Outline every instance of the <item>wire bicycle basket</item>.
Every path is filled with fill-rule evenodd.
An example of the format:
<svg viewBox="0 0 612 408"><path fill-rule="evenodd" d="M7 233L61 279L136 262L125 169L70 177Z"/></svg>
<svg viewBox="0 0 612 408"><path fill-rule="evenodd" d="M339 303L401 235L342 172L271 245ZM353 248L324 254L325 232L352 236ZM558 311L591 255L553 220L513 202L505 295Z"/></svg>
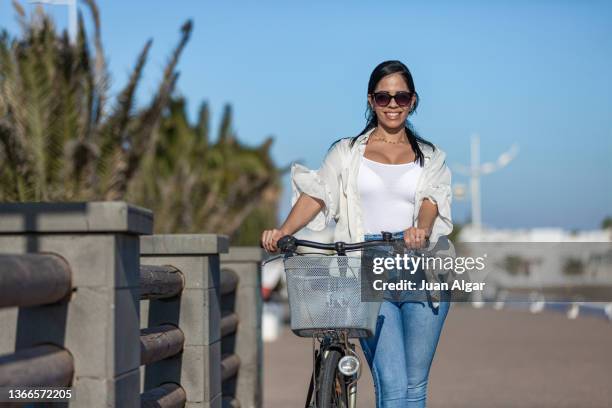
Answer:
<svg viewBox="0 0 612 408"><path fill-rule="evenodd" d="M328 330L346 330L348 337L369 337L375 333L377 318L381 303L374 301L363 302L361 298L361 258L352 256L299 255L301 256L286 256L284 260L291 320L291 330L300 337L309 337L318 332Z"/></svg>

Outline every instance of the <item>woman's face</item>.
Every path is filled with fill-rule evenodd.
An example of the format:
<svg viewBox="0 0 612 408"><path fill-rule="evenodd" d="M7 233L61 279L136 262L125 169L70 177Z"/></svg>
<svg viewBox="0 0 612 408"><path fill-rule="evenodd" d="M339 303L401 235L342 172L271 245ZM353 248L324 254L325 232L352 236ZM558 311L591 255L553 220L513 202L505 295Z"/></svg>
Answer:
<svg viewBox="0 0 612 408"><path fill-rule="evenodd" d="M390 129L403 128L406 120L415 102L416 98L413 94L409 105L401 108L393 97L388 105L383 107L376 104L372 95L368 95L368 101L371 107L374 111L378 120L378 124ZM374 92L386 92L393 96L398 92L411 92L403 77L400 73L395 73L383 77L378 83Z"/></svg>

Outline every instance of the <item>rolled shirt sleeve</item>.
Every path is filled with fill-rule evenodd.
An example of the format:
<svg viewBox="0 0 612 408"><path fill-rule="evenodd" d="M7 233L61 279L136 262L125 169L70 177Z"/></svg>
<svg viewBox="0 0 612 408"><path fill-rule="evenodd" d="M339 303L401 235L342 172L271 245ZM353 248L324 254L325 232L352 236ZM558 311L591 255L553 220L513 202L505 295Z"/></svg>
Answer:
<svg viewBox="0 0 612 408"><path fill-rule="evenodd" d="M340 143L336 143L327 154L321 166L318 170L312 170L298 163L294 163L291 168L292 200L292 206L294 206L302 192L312 197L322 200L324 203L324 208L305 226L315 231L320 231L326 228L332 219L337 219L338 215L340 182L340 178L342 163L340 151L341 147Z"/></svg>
<svg viewBox="0 0 612 408"><path fill-rule="evenodd" d="M432 229L431 241L436 241L441 236L451 234L453 227L451 213L451 203L452 199L451 186L451 173L445 161L446 155L442 150L436 148L437 152L432 159L425 183L424 198L428 199L437 205L438 213Z"/></svg>

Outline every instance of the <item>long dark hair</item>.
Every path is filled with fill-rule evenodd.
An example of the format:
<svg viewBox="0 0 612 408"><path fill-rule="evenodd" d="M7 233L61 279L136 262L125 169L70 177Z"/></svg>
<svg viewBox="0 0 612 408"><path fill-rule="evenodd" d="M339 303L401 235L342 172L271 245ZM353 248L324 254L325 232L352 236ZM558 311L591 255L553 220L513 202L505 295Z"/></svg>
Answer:
<svg viewBox="0 0 612 408"><path fill-rule="evenodd" d="M396 73L400 73L404 79L410 91L414 93L416 100L409 114L410 115L415 112L419 102L419 96L416 90L412 76L408 68L401 62L397 60L388 60L377 65L371 74L368 85L368 95L374 92L379 81L385 76ZM435 150L435 146L430 142L420 137L414 129L411 123L406 118L405 129L408 140L416 156L416 159L422 167L424 163L424 156L419 146L419 142L425 144ZM367 122L365 128L356 136L351 138L350 146L353 147L358 138L378 125L378 120L376 115L369 103L367 103L366 118Z"/></svg>

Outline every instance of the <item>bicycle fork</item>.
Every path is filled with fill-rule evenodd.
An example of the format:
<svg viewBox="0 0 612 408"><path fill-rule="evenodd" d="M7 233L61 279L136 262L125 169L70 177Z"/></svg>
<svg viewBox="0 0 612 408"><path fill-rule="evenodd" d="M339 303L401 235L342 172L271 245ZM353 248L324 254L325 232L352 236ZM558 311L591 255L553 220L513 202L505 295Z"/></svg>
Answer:
<svg viewBox="0 0 612 408"><path fill-rule="evenodd" d="M313 336L312 342L313 369L306 401L305 408L317 408L317 397L319 389L318 378L321 367L321 362L327 358L330 348L328 342L323 342L317 351L315 344L315 336ZM347 396L347 408L357 408L357 382L361 375L361 367L358 373L352 377L350 382L346 384ZM348 337L345 336L343 340L340 344L345 351L344 355L352 354L356 356L354 349L354 345L348 342Z"/></svg>
<svg viewBox="0 0 612 408"><path fill-rule="evenodd" d="M357 400L357 383L355 382L353 383L347 387L348 391L348 408L356 408L357 404L356 402Z"/></svg>

